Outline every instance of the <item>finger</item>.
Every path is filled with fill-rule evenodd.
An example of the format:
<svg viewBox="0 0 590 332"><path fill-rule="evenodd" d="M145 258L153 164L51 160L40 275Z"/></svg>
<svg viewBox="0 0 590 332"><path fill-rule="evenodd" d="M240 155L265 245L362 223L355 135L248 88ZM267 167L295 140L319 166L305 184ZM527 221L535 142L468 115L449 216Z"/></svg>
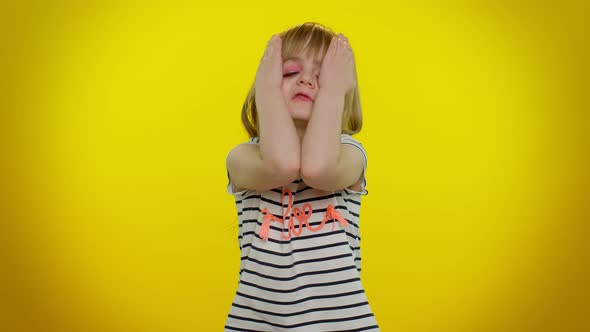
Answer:
<svg viewBox="0 0 590 332"><path fill-rule="evenodd" d="M277 52L280 56L281 53L282 47L282 41L281 37L277 35L276 38L276 48Z"/></svg>
<svg viewBox="0 0 590 332"><path fill-rule="evenodd" d="M347 42L347 37L345 37L341 32L339 35L339 49L345 51L349 49L348 40Z"/></svg>
<svg viewBox="0 0 590 332"><path fill-rule="evenodd" d="M278 62L282 63L282 39L277 35L274 43L275 61Z"/></svg>
<svg viewBox="0 0 590 332"><path fill-rule="evenodd" d="M342 47L342 34L338 34L336 42L335 53L337 54L340 50Z"/></svg>
<svg viewBox="0 0 590 332"><path fill-rule="evenodd" d="M322 60L322 65L326 63L328 59L332 57L332 54L334 45L334 38L333 36L330 40L330 42L327 48L323 59Z"/></svg>
<svg viewBox="0 0 590 332"><path fill-rule="evenodd" d="M347 51L352 53L352 49L350 45L349 44L345 44L345 47Z"/></svg>
<svg viewBox="0 0 590 332"><path fill-rule="evenodd" d="M343 48L348 50L349 48L350 50L350 46L346 40L343 40L342 43Z"/></svg>
<svg viewBox="0 0 590 332"><path fill-rule="evenodd" d="M263 56L263 60L264 59L268 58L269 54L269 49L268 45L265 49Z"/></svg>
<svg viewBox="0 0 590 332"><path fill-rule="evenodd" d="M266 46L263 56L263 58L267 58L269 57L272 46L272 41L274 36L270 38L267 43Z"/></svg>
<svg viewBox="0 0 590 332"><path fill-rule="evenodd" d="M330 42L327 52L327 54L333 54L335 50L335 48L337 41L337 37L335 36L333 36Z"/></svg>
<svg viewBox="0 0 590 332"><path fill-rule="evenodd" d="M265 58L268 54L268 50L269 42L267 42L267 43L264 50L263 54L263 58Z"/></svg>
<svg viewBox="0 0 590 332"><path fill-rule="evenodd" d="M269 42L269 57L273 57L275 53L275 48L276 42L275 44L276 39L276 35L273 35L270 41Z"/></svg>
<svg viewBox="0 0 590 332"><path fill-rule="evenodd" d="M343 45L344 43L344 48L346 49L348 53L352 54L352 48L347 39L345 39Z"/></svg>

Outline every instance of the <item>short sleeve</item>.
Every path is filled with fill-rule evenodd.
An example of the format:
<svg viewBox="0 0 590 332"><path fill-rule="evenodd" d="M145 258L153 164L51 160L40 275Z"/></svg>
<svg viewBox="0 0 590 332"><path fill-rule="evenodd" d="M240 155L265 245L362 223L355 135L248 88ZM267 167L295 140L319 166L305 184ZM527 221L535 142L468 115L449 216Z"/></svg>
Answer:
<svg viewBox="0 0 590 332"><path fill-rule="evenodd" d="M227 158L226 161L226 169L228 180L228 184L226 188L226 192L229 194L236 195L242 195L246 193L246 192L251 189L244 189L240 191L234 191L234 187L230 177L229 171L227 165ZM260 138L256 137L252 137L245 144L258 144Z"/></svg>
<svg viewBox="0 0 590 332"><path fill-rule="evenodd" d="M354 146L359 149L362 154L364 160L364 164L362 174L361 190L357 191L346 188L343 189L350 193L360 194L363 195L367 195L368 191L366 188L367 184L366 177L366 171L368 163L367 160L367 154L362 144L357 140L348 134L341 134L341 144L349 144Z"/></svg>
<svg viewBox="0 0 590 332"><path fill-rule="evenodd" d="M233 182L232 184L229 174L229 170L227 173L228 179L228 183L227 188L226 190L228 194L238 195L242 195L250 189L245 189L241 191L237 191L237 192L233 190Z"/></svg>

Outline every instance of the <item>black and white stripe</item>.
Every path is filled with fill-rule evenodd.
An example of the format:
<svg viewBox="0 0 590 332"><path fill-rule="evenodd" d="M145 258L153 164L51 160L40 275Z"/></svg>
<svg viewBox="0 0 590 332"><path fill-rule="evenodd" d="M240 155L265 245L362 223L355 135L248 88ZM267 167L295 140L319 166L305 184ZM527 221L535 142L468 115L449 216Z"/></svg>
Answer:
<svg viewBox="0 0 590 332"><path fill-rule="evenodd" d="M308 222L313 228L320 225L328 206L332 205L349 224L345 227L333 220L328 220L317 233L303 227L300 235L285 239L281 238L282 233L288 234L287 225L294 213L286 217L285 223L271 222L269 239L263 240L258 233L263 221L262 209L266 209L278 218L282 218L288 207L288 199L281 203L282 187L260 192L247 189L234 193L230 182L226 191L235 196L239 225L238 238L241 254L238 288L226 320L225 331L378 331L379 327L369 304L361 281L360 220L361 196L368 194L364 177L367 164L366 153L360 142L343 133L341 143L356 146L364 156L363 180L360 191L354 191L347 188L331 193L308 187L300 178L286 186L293 195L292 209L307 204L311 204L313 212ZM248 143L259 144L259 137L252 137ZM296 227L300 225L298 219L292 219Z"/></svg>

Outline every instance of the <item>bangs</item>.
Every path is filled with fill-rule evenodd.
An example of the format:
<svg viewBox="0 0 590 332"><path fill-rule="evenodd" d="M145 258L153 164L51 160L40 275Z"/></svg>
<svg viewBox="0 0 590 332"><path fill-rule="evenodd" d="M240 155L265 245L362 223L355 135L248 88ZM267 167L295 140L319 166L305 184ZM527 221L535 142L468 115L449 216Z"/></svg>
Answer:
<svg viewBox="0 0 590 332"><path fill-rule="evenodd" d="M321 25L314 23L304 23L280 34L283 41L282 58L285 59L299 55L303 55L307 57L311 57L315 60L322 61L332 37L337 35Z"/></svg>

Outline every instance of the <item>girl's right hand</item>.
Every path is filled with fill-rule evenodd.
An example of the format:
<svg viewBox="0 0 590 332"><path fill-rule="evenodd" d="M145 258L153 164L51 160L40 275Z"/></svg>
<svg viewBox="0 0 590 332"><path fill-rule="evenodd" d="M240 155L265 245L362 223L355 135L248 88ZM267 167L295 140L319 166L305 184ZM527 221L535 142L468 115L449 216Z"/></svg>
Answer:
<svg viewBox="0 0 590 332"><path fill-rule="evenodd" d="M282 57L282 41L280 35L273 35L267 44L264 54L261 60L256 74L255 83L255 89L257 93L260 91L265 91L268 89L276 89L281 90L283 78L282 68L283 64Z"/></svg>

